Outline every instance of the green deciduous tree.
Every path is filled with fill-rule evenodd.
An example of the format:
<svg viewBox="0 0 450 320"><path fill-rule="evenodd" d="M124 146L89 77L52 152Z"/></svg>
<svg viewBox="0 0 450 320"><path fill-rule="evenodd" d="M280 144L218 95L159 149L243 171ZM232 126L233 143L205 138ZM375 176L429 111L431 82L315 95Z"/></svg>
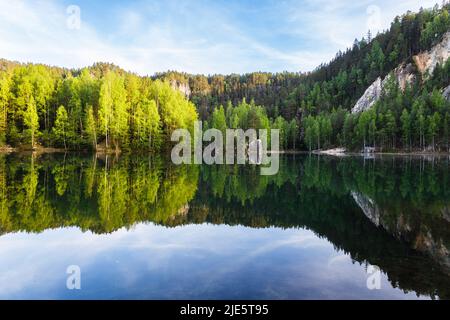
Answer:
<svg viewBox="0 0 450 320"><path fill-rule="evenodd" d="M60 106L57 110L56 118L55 123L53 128L53 132L56 141L64 143L63 144L65 149L67 149L67 141L68 135L69 121L67 112L64 106Z"/></svg>
<svg viewBox="0 0 450 320"><path fill-rule="evenodd" d="M215 109L212 115L211 121L210 124L211 128L214 128L219 130L224 134L227 127L225 113L223 106L219 106L221 107Z"/></svg>
<svg viewBox="0 0 450 320"><path fill-rule="evenodd" d="M35 145L35 139L38 132L39 126L39 120L37 111L36 104L33 97L31 97L27 103L26 108L24 112L23 120L29 134L31 145L34 149Z"/></svg>
<svg viewBox="0 0 450 320"><path fill-rule="evenodd" d="M86 110L85 115L85 122L84 129L85 127L85 132L87 135L88 141L91 143L94 150L97 148L97 125L96 118L94 114L93 107L89 105Z"/></svg>
<svg viewBox="0 0 450 320"><path fill-rule="evenodd" d="M111 71L102 79L102 83L100 88L99 107L99 121L100 131L105 137L105 145L108 149L110 141L114 144L115 148L119 149L121 143L127 146L128 131L129 127L128 116L128 108L126 92L125 90L123 77L116 73Z"/></svg>
<svg viewBox="0 0 450 320"><path fill-rule="evenodd" d="M294 150L296 149L296 145L298 138L299 140L298 134L299 136L299 127L296 119L292 119L289 124L289 128L288 133L289 131L289 137L291 145Z"/></svg>
<svg viewBox="0 0 450 320"><path fill-rule="evenodd" d="M8 113L10 97L10 80L8 75L4 72L0 72L0 146L6 143L6 137L8 129Z"/></svg>

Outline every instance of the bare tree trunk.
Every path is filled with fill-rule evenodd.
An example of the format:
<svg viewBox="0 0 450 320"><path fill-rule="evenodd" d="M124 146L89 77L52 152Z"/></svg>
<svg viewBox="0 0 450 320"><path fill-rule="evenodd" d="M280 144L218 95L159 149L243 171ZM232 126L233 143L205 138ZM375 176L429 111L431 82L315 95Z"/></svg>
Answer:
<svg viewBox="0 0 450 320"><path fill-rule="evenodd" d="M96 131L94 128L94 137L93 144L94 150L97 150L97 138Z"/></svg>

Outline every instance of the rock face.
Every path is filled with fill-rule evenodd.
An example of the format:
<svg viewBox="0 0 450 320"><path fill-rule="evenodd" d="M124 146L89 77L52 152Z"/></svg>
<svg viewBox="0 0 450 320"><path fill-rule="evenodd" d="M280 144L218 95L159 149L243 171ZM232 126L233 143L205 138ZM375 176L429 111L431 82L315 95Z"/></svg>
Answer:
<svg viewBox="0 0 450 320"><path fill-rule="evenodd" d="M189 84L187 83L183 83L176 81L172 81L170 82L172 89L180 91L186 98L189 98L191 94L191 90Z"/></svg>
<svg viewBox="0 0 450 320"><path fill-rule="evenodd" d="M443 36L442 41L430 50L417 55L412 58L418 71L425 79L428 75L432 74L437 65L445 63L450 56L450 31ZM352 113L359 113L367 110L375 104L379 99L383 90L384 85L391 75L389 75L383 80L379 77L365 92L352 109ZM403 64L396 68L393 73L401 89L404 90L407 84L413 83L416 77L414 73L414 66L410 63L408 64ZM450 99L450 89L447 87L444 92L444 96L448 99Z"/></svg>
<svg viewBox="0 0 450 320"><path fill-rule="evenodd" d="M419 72L424 76L431 75L438 64L442 64L446 62L450 55L450 31L443 36L443 40L429 51L417 55L413 57L413 61L414 61Z"/></svg>
<svg viewBox="0 0 450 320"><path fill-rule="evenodd" d="M449 101L450 101L450 84L448 87L444 89L443 94L444 97Z"/></svg>
<svg viewBox="0 0 450 320"><path fill-rule="evenodd" d="M369 109L370 108L374 105L376 101L378 101L381 95L383 87L381 78L379 77L365 92L361 98L360 98L352 109L352 113L357 113L362 112Z"/></svg>
<svg viewBox="0 0 450 320"><path fill-rule="evenodd" d="M404 91L406 87L406 85L410 85L414 82L416 77L414 73L414 69L413 65L410 63L405 65L403 64L394 70L394 74L401 90Z"/></svg>

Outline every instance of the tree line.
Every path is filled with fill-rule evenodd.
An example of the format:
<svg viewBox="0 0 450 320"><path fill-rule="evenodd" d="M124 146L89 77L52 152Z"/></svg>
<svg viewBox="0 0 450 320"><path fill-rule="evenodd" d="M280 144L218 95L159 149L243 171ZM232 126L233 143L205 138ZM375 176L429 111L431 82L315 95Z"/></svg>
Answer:
<svg viewBox="0 0 450 320"><path fill-rule="evenodd" d="M213 128L221 130L225 137L225 130L228 129L244 129L242 130L253 129L257 130L262 129L266 129L270 137L270 129L278 129L280 133L279 137L280 137L279 145L281 150L292 149L296 149L296 145L298 141L299 133L299 126L296 119L293 119L289 122L285 120L281 115L276 118L269 118L264 107L255 105L254 99L249 103L247 103L245 97L241 102L234 106L229 100L225 107L220 106L214 110L212 114L204 124L204 129Z"/></svg>
<svg viewBox="0 0 450 320"><path fill-rule="evenodd" d="M0 143L14 146L29 145L34 148L38 145L79 149L102 147L106 149L127 149L158 150L169 139L173 128L193 128L193 124L197 117L195 106L180 93L172 88L169 83L125 72L115 66L104 64L97 64L92 67L79 70L69 70L41 65L28 64L24 65L2 61L0 65Z"/></svg>

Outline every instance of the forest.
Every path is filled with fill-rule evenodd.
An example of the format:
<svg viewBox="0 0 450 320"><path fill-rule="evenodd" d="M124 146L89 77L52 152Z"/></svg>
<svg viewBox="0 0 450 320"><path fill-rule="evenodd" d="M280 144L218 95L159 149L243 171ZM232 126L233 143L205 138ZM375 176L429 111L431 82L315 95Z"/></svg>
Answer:
<svg viewBox="0 0 450 320"><path fill-rule="evenodd" d="M34 149L37 145L75 149L99 148L121 150L159 150L170 137L172 131L176 128L193 128L193 124L198 116L194 105L179 92L172 89L168 83L128 73L110 64L96 64L92 67L79 70L70 70L31 64L22 65L2 60L0 76L0 140L2 144L6 143L12 146L30 146Z"/></svg>
<svg viewBox="0 0 450 320"><path fill-rule="evenodd" d="M367 88L379 77L384 78L402 63L413 62L412 56L436 46L450 29L449 3L429 9L422 9L416 13L410 12L395 18L388 30L373 37L370 33L344 52L338 52L333 60L308 73L295 72L269 73L258 72L241 75L193 75L172 71L158 73L151 77L141 77L108 63L97 63L90 67L79 70L72 70L35 64L23 64L0 59L0 145L23 148L52 147L69 149L130 150L156 151L168 146L172 130L176 128L192 128L195 119L206 121L204 128L248 128L281 129L281 149L312 150L343 146L351 150L359 150L368 145L384 150L401 151L449 151L450 102L442 96L442 90L450 85L450 62L437 66L431 75L417 77L415 81L401 90L394 77L385 87L380 100L370 109L361 113L350 113L351 109Z"/></svg>

